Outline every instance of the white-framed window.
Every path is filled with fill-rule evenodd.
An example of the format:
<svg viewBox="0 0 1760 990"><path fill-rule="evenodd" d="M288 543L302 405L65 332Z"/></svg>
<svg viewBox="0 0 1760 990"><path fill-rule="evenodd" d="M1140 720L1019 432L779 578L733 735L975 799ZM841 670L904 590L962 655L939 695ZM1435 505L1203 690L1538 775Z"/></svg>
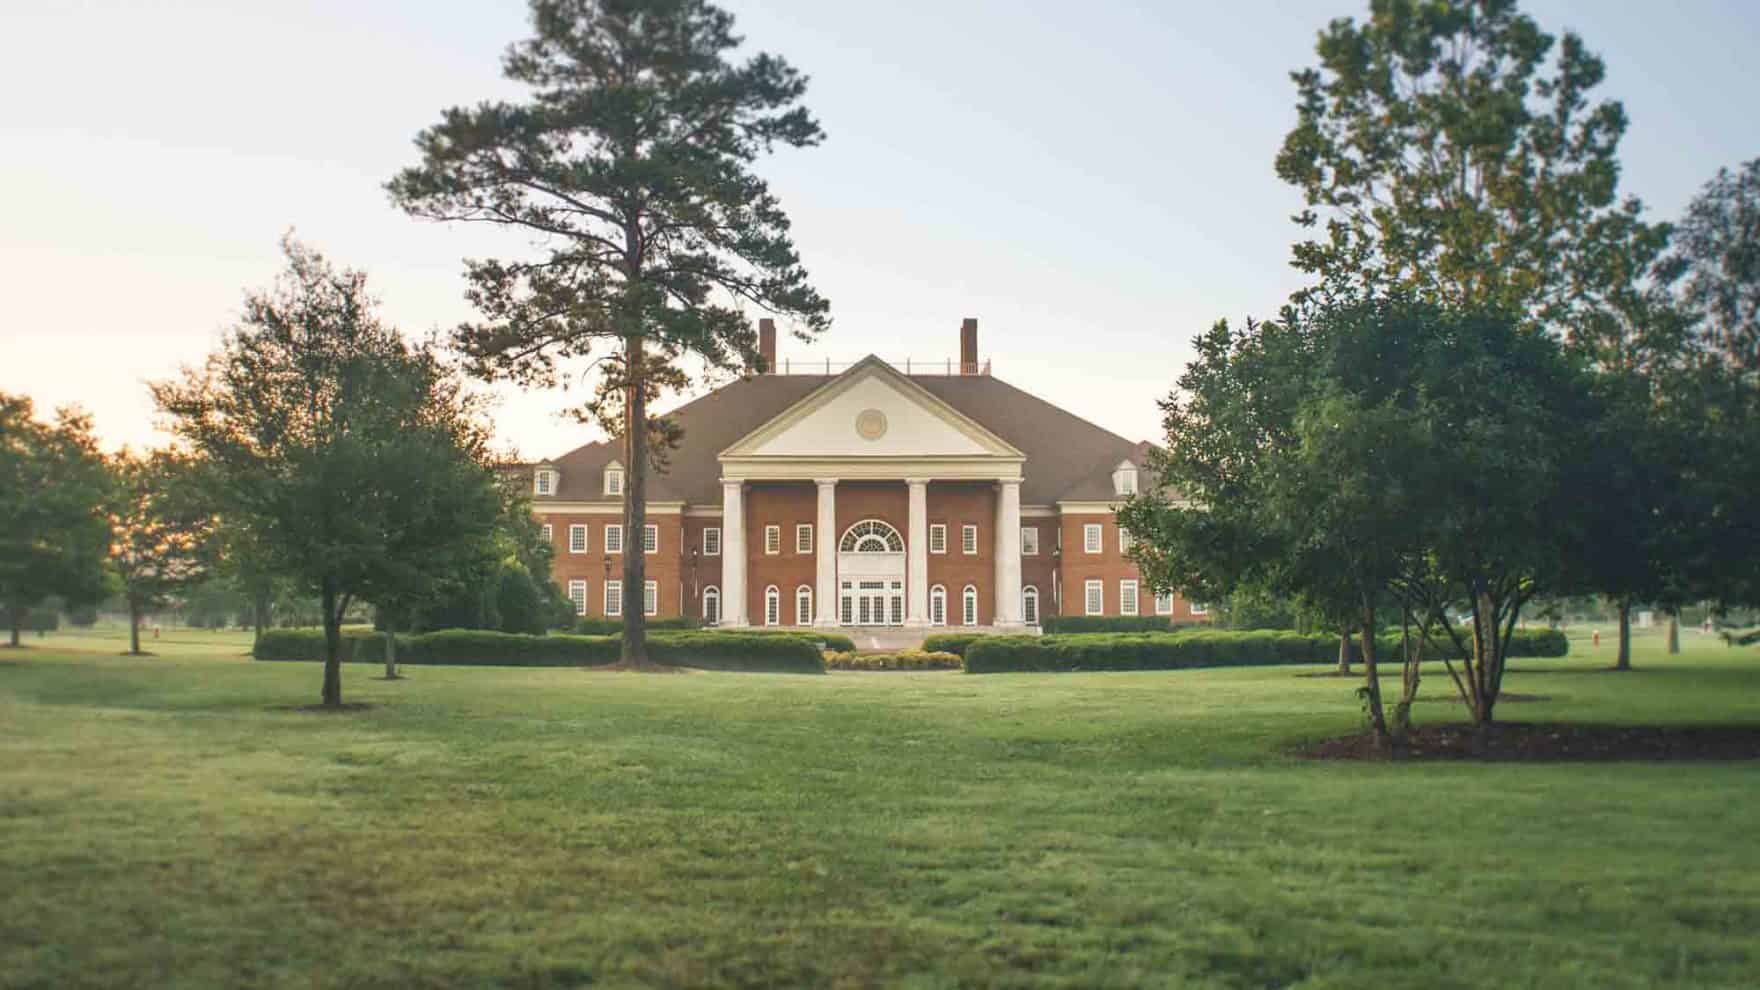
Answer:
<svg viewBox="0 0 1760 990"><path fill-rule="evenodd" d="M555 472L548 469L542 469L535 472L534 494L542 496L554 494L556 484Z"/></svg>
<svg viewBox="0 0 1760 990"><path fill-rule="evenodd" d="M940 585L935 585L930 589L929 598L930 624L936 626L946 626L947 608L947 596L946 589Z"/></svg>
<svg viewBox="0 0 1760 990"><path fill-rule="evenodd" d="M807 626L813 623L813 589L805 584L797 587L795 595L795 624L799 626Z"/></svg>
<svg viewBox="0 0 1760 990"><path fill-rule="evenodd" d="M962 624L966 626L976 626L978 619L978 612L977 591L974 585L966 585L962 592Z"/></svg>
<svg viewBox="0 0 1760 990"><path fill-rule="evenodd" d="M605 581L604 590L604 616L609 617L621 617L623 613L622 586L621 580Z"/></svg>
<svg viewBox="0 0 1760 990"><path fill-rule="evenodd" d="M1040 623L1039 593L1036 587L1030 585L1023 588L1022 597L1022 618L1024 623L1028 625L1036 625Z"/></svg>
<svg viewBox="0 0 1760 990"><path fill-rule="evenodd" d="M654 554L658 552L659 546L658 524L645 524L643 531L643 553L648 554Z"/></svg>
<svg viewBox="0 0 1760 990"><path fill-rule="evenodd" d="M1039 552L1039 531L1037 527L1022 527L1021 532L1021 552L1023 556L1037 556Z"/></svg>
<svg viewBox="0 0 1760 990"><path fill-rule="evenodd" d="M1207 614L1207 604L1193 602L1189 606L1190 615L1199 616Z"/></svg>
<svg viewBox="0 0 1760 990"><path fill-rule="evenodd" d="M1137 471L1133 468L1128 468L1118 472L1117 483L1117 495L1130 496L1137 493Z"/></svg>
<svg viewBox="0 0 1760 990"><path fill-rule="evenodd" d="M1119 598L1121 615L1132 616L1138 615L1139 609L1138 582L1133 579L1125 579L1120 581L1120 587Z"/></svg>
<svg viewBox="0 0 1760 990"><path fill-rule="evenodd" d="M1100 554L1102 549L1103 526L1099 524L1085 524L1083 528L1084 538L1084 552L1088 554Z"/></svg>
<svg viewBox="0 0 1760 990"><path fill-rule="evenodd" d="M623 526L619 524L609 524L605 526L604 543L604 552L608 554L621 554L623 550Z"/></svg>
<svg viewBox="0 0 1760 990"><path fill-rule="evenodd" d="M777 626L780 622L780 595L779 590L776 586L772 585L766 588L764 595L764 625L769 626Z"/></svg>
<svg viewBox="0 0 1760 990"><path fill-rule="evenodd" d="M1159 616L1171 616L1173 612L1173 593L1170 591L1157 593L1154 598L1154 604L1155 614Z"/></svg>
<svg viewBox="0 0 1760 990"><path fill-rule="evenodd" d="M541 536L545 543L553 543L553 524L546 523L541 525Z"/></svg>
<svg viewBox="0 0 1760 990"><path fill-rule="evenodd" d="M570 580L568 584L568 596L574 606L576 614L582 616L587 615L587 605L588 585L586 580Z"/></svg>
<svg viewBox="0 0 1760 990"><path fill-rule="evenodd" d="M1134 536L1127 531L1123 526L1118 527L1119 537L1119 546L1121 554L1128 554L1135 542Z"/></svg>
<svg viewBox="0 0 1760 990"><path fill-rule="evenodd" d="M945 524L932 524L929 528L929 552L933 554L942 554L946 553L947 528Z"/></svg>
<svg viewBox="0 0 1760 990"><path fill-rule="evenodd" d="M703 539L702 552L704 556L719 556L721 552L721 531L719 527L706 527L703 531Z"/></svg>
<svg viewBox="0 0 1760 990"><path fill-rule="evenodd" d="M1085 611L1086 615L1104 615L1104 586L1103 581L1096 579L1091 579L1084 582Z"/></svg>
<svg viewBox="0 0 1760 990"><path fill-rule="evenodd" d="M977 541L977 526L973 524L966 524L961 526L962 553L968 555L974 555L978 552Z"/></svg>
<svg viewBox="0 0 1760 990"><path fill-rule="evenodd" d="M588 526L583 524L571 524L569 528L569 549L571 553L584 553L588 551Z"/></svg>
<svg viewBox="0 0 1760 990"><path fill-rule="evenodd" d="M610 496L621 496L624 491L624 469L618 465L607 468L604 474L603 494Z"/></svg>
<svg viewBox="0 0 1760 990"><path fill-rule="evenodd" d="M764 527L764 551L766 555L775 555L780 554L781 546L780 525L769 524Z"/></svg>
<svg viewBox="0 0 1760 990"><path fill-rule="evenodd" d="M717 625L720 621L720 592L716 586L707 586L703 592L702 618L705 625Z"/></svg>
<svg viewBox="0 0 1760 990"><path fill-rule="evenodd" d="M644 581L643 600L644 616L654 616L658 614L658 586L657 581Z"/></svg>
<svg viewBox="0 0 1760 990"><path fill-rule="evenodd" d="M812 524L797 524L795 528L796 544L796 554L812 554L814 550L814 528Z"/></svg>
<svg viewBox="0 0 1760 990"><path fill-rule="evenodd" d="M853 625L855 621L855 596L851 594L853 582L845 581L840 584L841 591L839 612L841 625Z"/></svg>

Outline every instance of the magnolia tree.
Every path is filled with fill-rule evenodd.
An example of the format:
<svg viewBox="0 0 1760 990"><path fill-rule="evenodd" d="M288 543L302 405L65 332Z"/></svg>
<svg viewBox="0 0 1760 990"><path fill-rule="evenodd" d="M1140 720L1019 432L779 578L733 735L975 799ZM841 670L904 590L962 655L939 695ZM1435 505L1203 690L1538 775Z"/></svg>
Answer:
<svg viewBox="0 0 1760 990"><path fill-rule="evenodd" d="M534 37L510 48L503 61L504 75L530 92L525 100L452 108L416 139L422 160L388 183L392 200L414 217L493 225L527 235L534 248L518 257L467 262L465 274L480 320L459 327L454 338L480 377L551 387L585 365L602 369L597 398L579 412L624 440L626 532L643 532L648 471L656 449L678 439L665 423L651 419L647 408L663 386L683 385L679 361L690 356L715 369L759 363L751 310L790 318L799 337L810 338L829 326L828 303L809 285L780 203L751 166L774 147L807 147L821 141L821 128L801 103L807 80L777 56L758 52L737 60L732 16L705 0L531 0ZM647 665L643 618L644 554L623 554L624 663Z"/></svg>
<svg viewBox="0 0 1760 990"><path fill-rule="evenodd" d="M318 594L326 642L322 704L341 705L340 651L342 618L354 602L396 603L425 594L448 574L471 567L493 549L490 538L502 503L480 419L456 380L428 346L412 347L378 318L362 272L336 269L315 252L289 239L283 242L288 268L274 289L247 294L244 318L203 366L187 369L180 380L153 385L154 396L178 433L204 461L220 513L243 527L262 566Z"/></svg>

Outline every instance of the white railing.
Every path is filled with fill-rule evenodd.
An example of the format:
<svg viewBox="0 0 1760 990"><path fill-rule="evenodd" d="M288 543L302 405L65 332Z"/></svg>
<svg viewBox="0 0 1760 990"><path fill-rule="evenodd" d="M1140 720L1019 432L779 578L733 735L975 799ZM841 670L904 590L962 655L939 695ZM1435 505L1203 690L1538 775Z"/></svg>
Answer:
<svg viewBox="0 0 1760 990"><path fill-rule="evenodd" d="M987 360L977 364L966 364L951 359L937 360L906 359L900 360L887 360L888 364L908 375L991 375L991 362ZM817 361L785 358L779 361L774 373L786 375L829 375L841 373L859 362L835 362L828 359Z"/></svg>

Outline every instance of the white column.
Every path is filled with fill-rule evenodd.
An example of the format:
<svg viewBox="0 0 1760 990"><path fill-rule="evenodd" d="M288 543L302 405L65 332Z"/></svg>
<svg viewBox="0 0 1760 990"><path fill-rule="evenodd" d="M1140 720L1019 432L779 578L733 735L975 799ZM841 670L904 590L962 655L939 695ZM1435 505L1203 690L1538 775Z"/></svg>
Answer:
<svg viewBox="0 0 1760 990"><path fill-rule="evenodd" d="M817 491L817 520L815 529L816 585L814 600L816 615L814 625L821 627L833 627L838 625L838 603L836 562L837 558L836 493L837 479L816 479Z"/></svg>
<svg viewBox="0 0 1760 990"><path fill-rule="evenodd" d="M908 478L907 483L909 492L907 566L906 626L921 627L928 625L928 578L927 571L928 551L926 495L927 478Z"/></svg>
<svg viewBox="0 0 1760 990"><path fill-rule="evenodd" d="M723 480L722 551L722 625L740 627L749 625L746 589L746 571L747 559L743 510L743 482Z"/></svg>
<svg viewBox="0 0 1760 990"><path fill-rule="evenodd" d="M997 626L1018 626L1022 624L1021 605L1022 586L1020 532L1021 528L1020 479L1006 479L999 482L995 527L995 587L996 599L994 621Z"/></svg>

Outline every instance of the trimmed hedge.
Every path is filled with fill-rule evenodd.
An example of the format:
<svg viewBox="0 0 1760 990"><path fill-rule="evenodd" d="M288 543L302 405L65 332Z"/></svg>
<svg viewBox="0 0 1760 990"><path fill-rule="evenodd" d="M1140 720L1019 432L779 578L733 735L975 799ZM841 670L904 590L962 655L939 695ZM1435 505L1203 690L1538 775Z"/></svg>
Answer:
<svg viewBox="0 0 1760 990"><path fill-rule="evenodd" d="M444 630L398 638L398 663L413 665L519 666L601 666L618 661L622 644L618 636L532 635L476 630ZM761 672L823 673L818 637L802 634L784 635L722 631L662 631L648 637L649 655L655 662L702 669ZM266 630L255 657L260 660L314 661L324 657L324 635L318 630ZM383 662L383 634L352 630L343 633L344 662Z"/></svg>
<svg viewBox="0 0 1760 990"><path fill-rule="evenodd" d="M1073 615L1045 617L1042 622L1042 629L1045 634L1090 633L1164 632L1181 627L1174 626L1169 616L1101 616Z"/></svg>
<svg viewBox="0 0 1760 990"><path fill-rule="evenodd" d="M963 657L970 644L980 639L989 638L983 634L973 633L940 633L927 636L919 647L925 652L946 652Z"/></svg>
<svg viewBox="0 0 1760 990"><path fill-rule="evenodd" d="M600 617L582 617L575 623L572 632L578 635L602 635L621 636L624 625L623 620ZM699 622L693 618L676 616L662 618L656 617L647 619L644 625L647 630L688 630L700 628Z"/></svg>
<svg viewBox="0 0 1760 990"><path fill-rule="evenodd" d="M1038 671L1162 670L1212 666L1247 666L1310 663L1336 663L1337 638L1276 631L1191 631L1179 633L1086 634L1033 637L981 637L972 642L963 656L967 673ZM1511 638L1510 657L1559 657L1568 654L1568 640L1558 630L1520 630ZM1377 639L1378 653L1385 662L1397 663L1402 654L1399 638ZM1425 650L1426 660L1458 657L1447 638Z"/></svg>
<svg viewBox="0 0 1760 990"><path fill-rule="evenodd" d="M961 657L953 653L916 650L907 650L895 653L862 654L851 652L826 652L824 657L826 668L834 670L960 670L963 665Z"/></svg>

